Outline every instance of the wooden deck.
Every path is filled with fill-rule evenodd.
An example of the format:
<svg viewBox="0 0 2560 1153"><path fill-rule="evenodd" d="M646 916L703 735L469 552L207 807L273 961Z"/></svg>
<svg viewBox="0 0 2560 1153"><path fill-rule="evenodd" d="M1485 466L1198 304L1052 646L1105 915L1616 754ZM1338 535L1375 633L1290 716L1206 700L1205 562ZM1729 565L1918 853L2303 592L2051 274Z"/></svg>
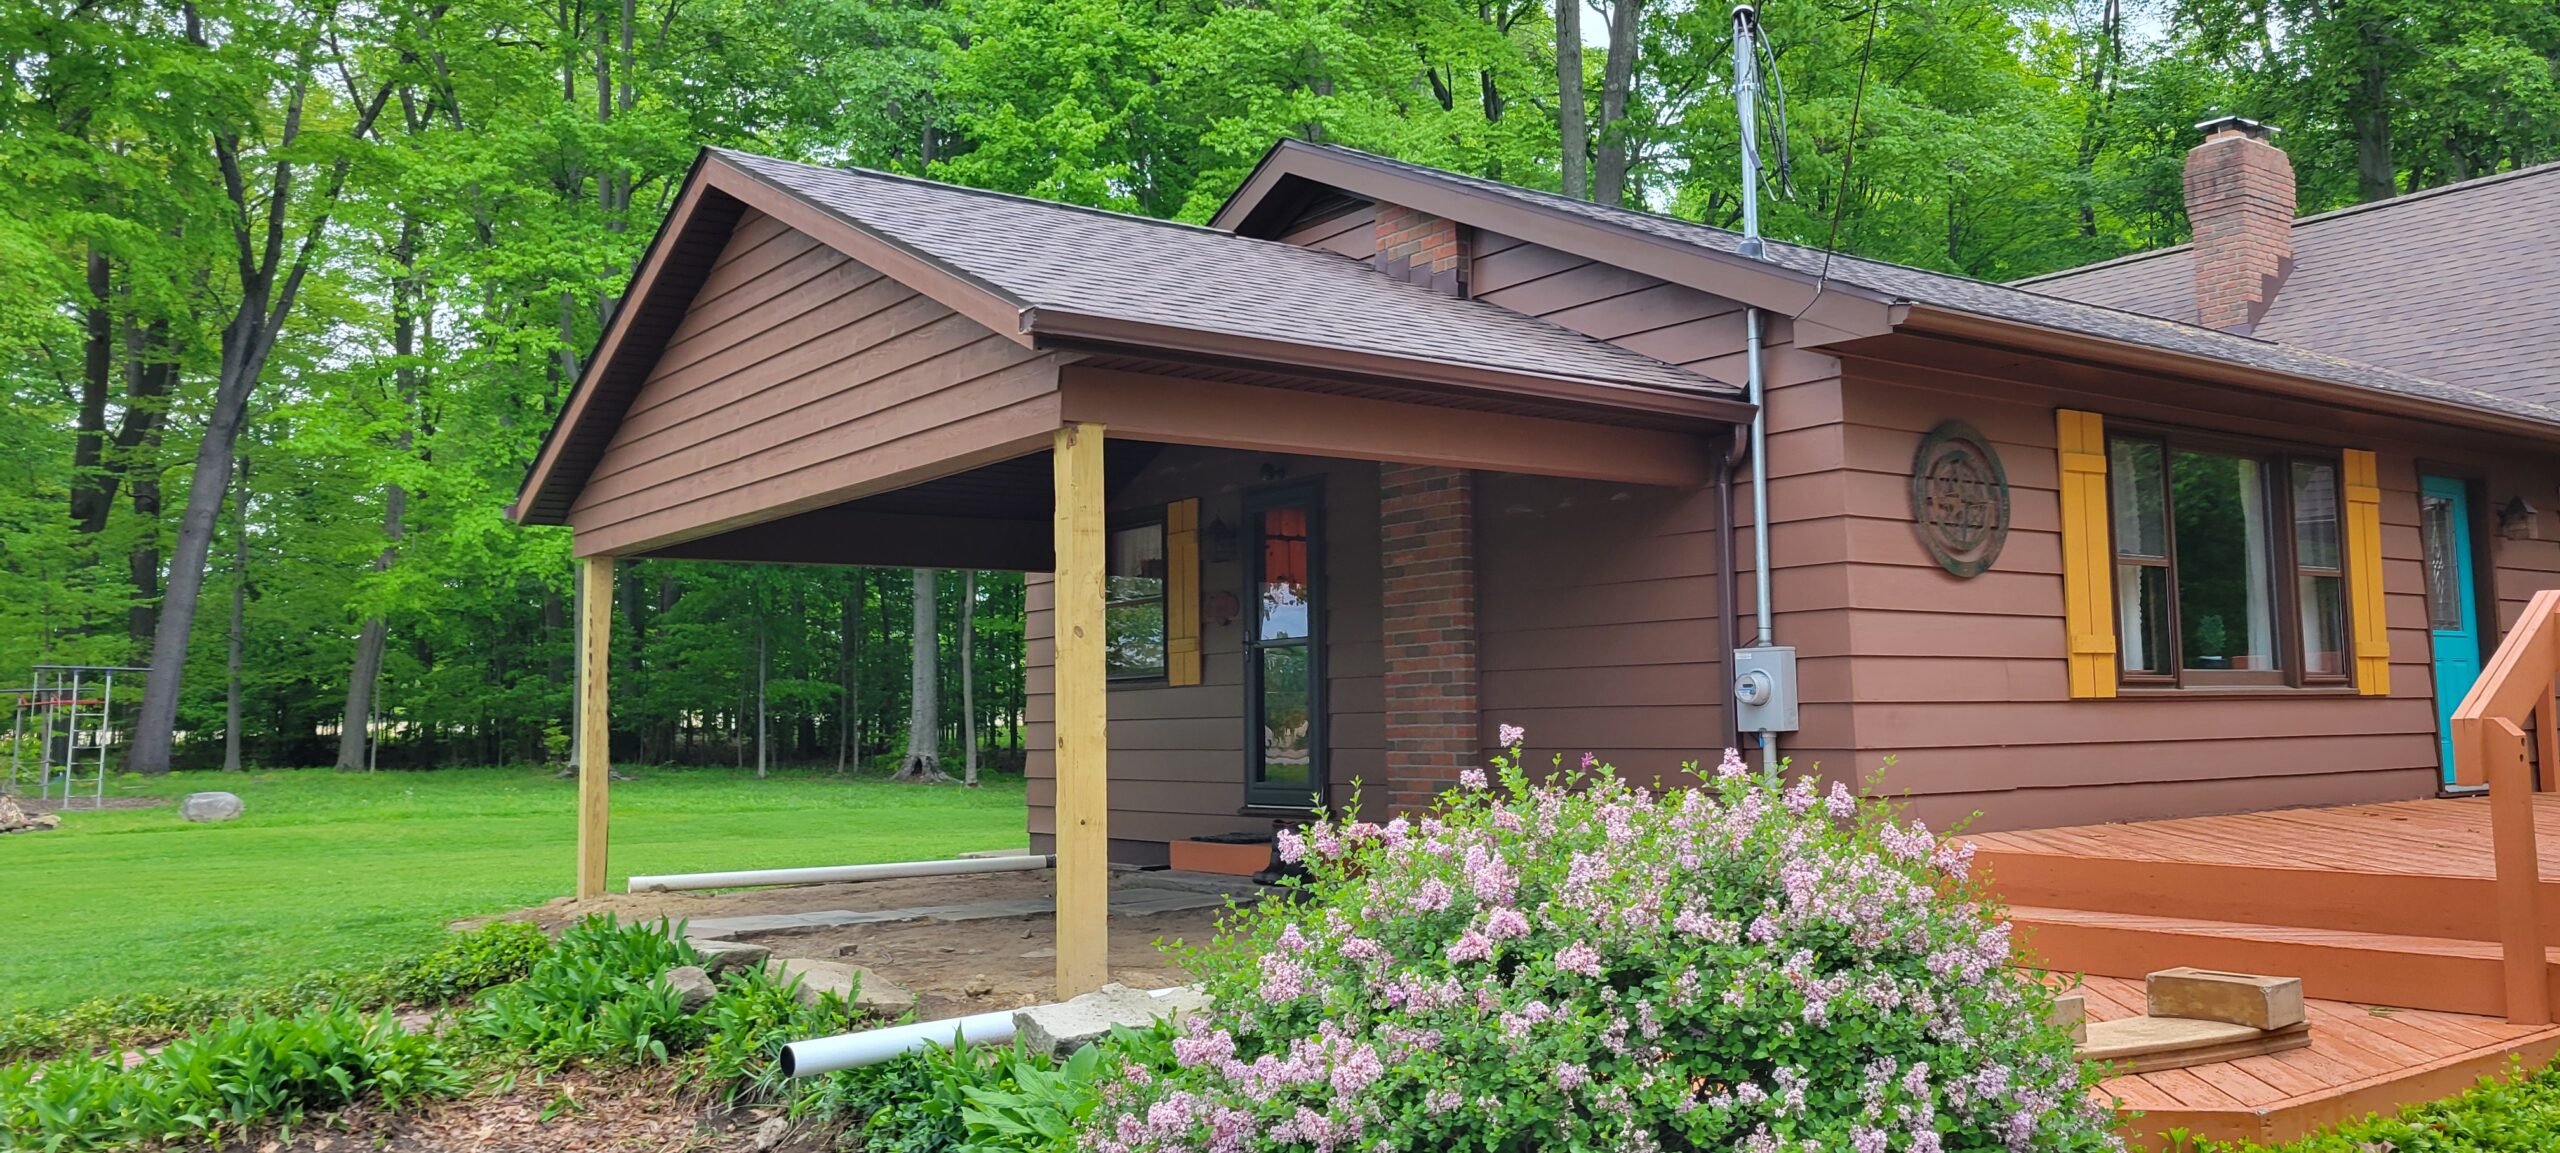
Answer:
<svg viewBox="0 0 2560 1153"><path fill-rule="evenodd" d="M2196 1137L2270 1143L2291 1140L2339 1123L2462 1092L2483 1077L2499 1075L2512 1059L2537 1067L2560 1053L2560 1026L2519 1027L2493 1017L2381 1008L2317 999L2307 1002L2314 1038L2307 1048L2184 1069L2112 1078L2096 1086L2098 1096L2115 1099L2127 1116L2126 1134L2142 1147L2161 1148L2163 1133L2181 1129ZM2140 1015L2145 997L2140 980L2090 976L2083 989L2092 1020Z"/></svg>
<svg viewBox="0 0 2560 1153"><path fill-rule="evenodd" d="M2455 798L1975 835L1978 868L2012 909L2023 962L2059 973L2084 974L2093 1019L2139 1014L2144 973L2181 965L2302 977L2310 1003L2314 1042L2303 1050L2106 1081L2098 1091L2121 1098L2132 1135L2149 1143L2171 1128L2220 1139L2285 1140L2350 1119L2451 1095L2519 1060L2535 1068L2560 1054L2560 1026L2517 1026L2507 1022L2486 798ZM2535 809L2544 877L2560 877L2560 796L2540 794ZM2560 881L2541 886L2546 940L2560 937ZM2547 970L2560 975L2560 948Z"/></svg>

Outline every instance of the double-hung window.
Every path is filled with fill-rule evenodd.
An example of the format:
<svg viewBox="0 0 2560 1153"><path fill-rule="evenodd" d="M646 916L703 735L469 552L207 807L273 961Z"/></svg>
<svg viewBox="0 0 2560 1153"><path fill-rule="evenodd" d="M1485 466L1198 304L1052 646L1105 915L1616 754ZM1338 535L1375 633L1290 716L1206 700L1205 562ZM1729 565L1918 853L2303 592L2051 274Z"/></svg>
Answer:
<svg viewBox="0 0 2560 1153"><path fill-rule="evenodd" d="M1167 565L1165 525L1160 519L1114 529L1110 534L1107 553L1105 604L1107 674L1114 679L1140 679L1164 677L1167 666Z"/></svg>
<svg viewBox="0 0 2560 1153"><path fill-rule="evenodd" d="M2105 471L2113 542L2115 641L2122 682L2128 687L2345 686L2351 673L2347 593L2342 543L2340 459L2334 454L2290 451L2215 438L2109 430Z"/></svg>

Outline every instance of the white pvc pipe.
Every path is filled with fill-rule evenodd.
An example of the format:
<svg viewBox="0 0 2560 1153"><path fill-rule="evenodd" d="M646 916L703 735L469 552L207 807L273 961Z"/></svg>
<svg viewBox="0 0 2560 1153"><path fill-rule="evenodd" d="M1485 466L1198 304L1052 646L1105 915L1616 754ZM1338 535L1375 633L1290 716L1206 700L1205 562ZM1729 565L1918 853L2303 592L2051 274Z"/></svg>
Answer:
<svg viewBox="0 0 2560 1153"><path fill-rule="evenodd" d="M634 893L869 881L904 878L1042 870L1055 866L1054 855L1028 855L838 866L645 876L635 875L628 879L628 891Z"/></svg>
<svg viewBox="0 0 2560 1153"><path fill-rule="evenodd" d="M1015 1035L1014 1014L1021 1010L1002 1010L937 1021L922 1022L793 1042L784 1046L780 1060L784 1077L803 1077L876 1064L934 1045L950 1045L955 1036L969 1045L1007 1042ZM1148 991L1150 996L1164 997L1180 986Z"/></svg>

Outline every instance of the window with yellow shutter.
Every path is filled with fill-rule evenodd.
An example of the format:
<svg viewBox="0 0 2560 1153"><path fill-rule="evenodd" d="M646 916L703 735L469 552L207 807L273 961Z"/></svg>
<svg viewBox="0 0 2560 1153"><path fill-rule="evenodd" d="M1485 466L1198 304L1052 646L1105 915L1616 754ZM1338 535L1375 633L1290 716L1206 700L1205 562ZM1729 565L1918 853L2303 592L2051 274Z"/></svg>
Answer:
<svg viewBox="0 0 2560 1153"><path fill-rule="evenodd" d="M2347 687L2387 692L2387 665L2370 654L2381 648L2378 518L2357 515L2375 504L2370 453L2307 449L2195 431L2112 424L2093 414L2066 411L2061 415L2066 588L2071 616L2073 696L2109 696L2114 688Z"/></svg>

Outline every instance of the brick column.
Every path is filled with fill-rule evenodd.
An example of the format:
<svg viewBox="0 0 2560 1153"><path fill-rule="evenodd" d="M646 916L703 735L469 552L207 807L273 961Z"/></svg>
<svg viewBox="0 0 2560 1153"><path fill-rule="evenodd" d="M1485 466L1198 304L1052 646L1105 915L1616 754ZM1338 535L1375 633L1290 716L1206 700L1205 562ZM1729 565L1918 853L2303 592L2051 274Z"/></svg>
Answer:
<svg viewBox="0 0 2560 1153"><path fill-rule="evenodd" d="M1468 230L1456 222L1393 204L1376 204L1373 266L1390 276L1432 289L1445 295L1463 298L1468 295L1469 257L1470 248Z"/></svg>
<svg viewBox="0 0 2560 1153"><path fill-rule="evenodd" d="M1460 770L1480 763L1474 483L1470 472L1430 466L1380 465L1383 647L1387 801L1395 811L1423 808L1442 790L1455 784Z"/></svg>

